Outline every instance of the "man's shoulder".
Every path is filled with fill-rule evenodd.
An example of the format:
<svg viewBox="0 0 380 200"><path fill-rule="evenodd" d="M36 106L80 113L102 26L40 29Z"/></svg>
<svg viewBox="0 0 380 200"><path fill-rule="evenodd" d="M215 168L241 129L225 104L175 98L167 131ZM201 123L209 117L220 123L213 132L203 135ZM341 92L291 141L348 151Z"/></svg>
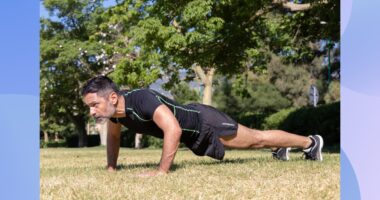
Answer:
<svg viewBox="0 0 380 200"><path fill-rule="evenodd" d="M154 99L154 100L157 99L156 95L157 95L155 91L147 88L143 88L139 89L135 89L127 91L121 94L125 97L126 100L132 104L137 104L135 103L142 104L149 103L150 101Z"/></svg>

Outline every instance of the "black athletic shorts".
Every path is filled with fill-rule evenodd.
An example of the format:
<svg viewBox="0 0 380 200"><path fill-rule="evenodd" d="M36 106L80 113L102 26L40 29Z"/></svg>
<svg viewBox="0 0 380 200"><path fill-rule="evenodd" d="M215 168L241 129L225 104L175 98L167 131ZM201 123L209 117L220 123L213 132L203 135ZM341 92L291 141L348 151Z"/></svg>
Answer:
<svg viewBox="0 0 380 200"><path fill-rule="evenodd" d="M199 135L196 140L190 148L195 154L201 156L206 155L219 160L222 160L224 156L224 145L220 142L219 137L224 136L228 136L233 135L237 133L238 123L232 119L224 113L210 106L205 105L201 104L191 104L195 109L200 111L200 115L201 129Z"/></svg>

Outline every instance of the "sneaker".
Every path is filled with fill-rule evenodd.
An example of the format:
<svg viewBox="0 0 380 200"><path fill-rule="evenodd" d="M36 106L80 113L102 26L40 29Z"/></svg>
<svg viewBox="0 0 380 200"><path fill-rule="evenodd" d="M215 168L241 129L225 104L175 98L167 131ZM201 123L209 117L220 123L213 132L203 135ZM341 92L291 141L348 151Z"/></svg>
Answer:
<svg viewBox="0 0 380 200"><path fill-rule="evenodd" d="M305 159L309 160L313 160L322 161L323 159L322 154L323 142L323 138L319 135L313 135L308 137L314 141L314 145L313 146L303 150L305 157Z"/></svg>
<svg viewBox="0 0 380 200"><path fill-rule="evenodd" d="M291 148L289 147L285 148L279 148L276 150L272 151L272 155L274 159L282 160L285 161L289 160L289 152Z"/></svg>

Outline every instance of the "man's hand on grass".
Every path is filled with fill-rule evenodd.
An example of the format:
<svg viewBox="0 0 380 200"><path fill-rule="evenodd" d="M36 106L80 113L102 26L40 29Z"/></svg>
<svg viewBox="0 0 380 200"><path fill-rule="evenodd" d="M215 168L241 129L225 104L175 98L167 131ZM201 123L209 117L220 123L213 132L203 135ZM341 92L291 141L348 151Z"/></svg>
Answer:
<svg viewBox="0 0 380 200"><path fill-rule="evenodd" d="M106 167L108 172L116 172L116 167L108 166Z"/></svg>
<svg viewBox="0 0 380 200"><path fill-rule="evenodd" d="M165 175L168 173L162 170L154 170L152 171L144 172L139 174L138 176L141 177L153 177Z"/></svg>

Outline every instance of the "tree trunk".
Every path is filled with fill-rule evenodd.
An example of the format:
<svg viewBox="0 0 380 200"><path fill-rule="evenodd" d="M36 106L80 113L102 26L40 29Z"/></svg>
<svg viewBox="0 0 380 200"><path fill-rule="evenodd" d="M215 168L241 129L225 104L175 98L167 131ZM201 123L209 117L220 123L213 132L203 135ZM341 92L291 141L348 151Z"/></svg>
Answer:
<svg viewBox="0 0 380 200"><path fill-rule="evenodd" d="M107 139L107 123L96 123L96 129L100 136L100 139L101 145L106 146L107 142L106 143Z"/></svg>
<svg viewBox="0 0 380 200"><path fill-rule="evenodd" d="M204 82L204 87L203 100L203 104L210 105L212 104L212 83L214 72L215 71L214 68L210 70L209 70L206 75L207 80L208 81Z"/></svg>
<svg viewBox="0 0 380 200"><path fill-rule="evenodd" d="M54 142L58 142L59 140L58 136L58 132L55 132L54 137Z"/></svg>
<svg viewBox="0 0 380 200"><path fill-rule="evenodd" d="M137 149L141 149L142 147L142 139L143 135L140 133L136 133L135 138L135 148Z"/></svg>
<svg viewBox="0 0 380 200"><path fill-rule="evenodd" d="M211 68L207 70L206 74L205 75L205 70L203 69L198 65L193 68L195 72L201 80L204 86L203 98L202 103L207 105L211 105L212 103L212 85L213 77L215 72L215 68Z"/></svg>
<svg viewBox="0 0 380 200"><path fill-rule="evenodd" d="M43 131L44 137L44 142L47 143L49 142L49 138L48 133L47 131Z"/></svg>
<svg viewBox="0 0 380 200"><path fill-rule="evenodd" d="M87 137L86 124L84 118L84 117L77 116L79 117L75 117L73 122L77 131L78 131L78 147L83 147L87 146Z"/></svg>
<svg viewBox="0 0 380 200"><path fill-rule="evenodd" d="M90 135L90 124L91 123L87 122L87 128L86 129L87 135Z"/></svg>

